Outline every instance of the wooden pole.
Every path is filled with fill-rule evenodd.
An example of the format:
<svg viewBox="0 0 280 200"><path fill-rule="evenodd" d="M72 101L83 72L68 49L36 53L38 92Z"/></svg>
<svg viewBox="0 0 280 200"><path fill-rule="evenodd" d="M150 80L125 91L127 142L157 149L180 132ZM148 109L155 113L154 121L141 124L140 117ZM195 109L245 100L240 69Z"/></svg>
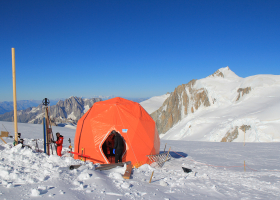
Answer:
<svg viewBox="0 0 280 200"><path fill-rule="evenodd" d="M4 140L1 136L0 139L6 144L7 144L5 140L4 142Z"/></svg>
<svg viewBox="0 0 280 200"><path fill-rule="evenodd" d="M244 162L244 172L246 172L246 168L245 159Z"/></svg>
<svg viewBox="0 0 280 200"><path fill-rule="evenodd" d="M48 153L46 151L46 121L44 116L43 118L43 133L44 147L44 153Z"/></svg>
<svg viewBox="0 0 280 200"><path fill-rule="evenodd" d="M149 181L149 183L151 183L154 172L155 171L153 171Z"/></svg>
<svg viewBox="0 0 280 200"><path fill-rule="evenodd" d="M166 146L167 142L165 145L164 152L165 153Z"/></svg>
<svg viewBox="0 0 280 200"><path fill-rule="evenodd" d="M245 125L244 127L244 147L245 145Z"/></svg>
<svg viewBox="0 0 280 200"><path fill-rule="evenodd" d="M171 147L170 147L165 160L164 163L167 161L169 154L169 153L171 149Z"/></svg>
<svg viewBox="0 0 280 200"><path fill-rule="evenodd" d="M15 141L15 145L19 144L18 143L18 134L17 117L17 106L16 89L16 77L15 60L15 49L13 48L11 49L12 53L12 67L13 83L13 97L14 113L14 125Z"/></svg>

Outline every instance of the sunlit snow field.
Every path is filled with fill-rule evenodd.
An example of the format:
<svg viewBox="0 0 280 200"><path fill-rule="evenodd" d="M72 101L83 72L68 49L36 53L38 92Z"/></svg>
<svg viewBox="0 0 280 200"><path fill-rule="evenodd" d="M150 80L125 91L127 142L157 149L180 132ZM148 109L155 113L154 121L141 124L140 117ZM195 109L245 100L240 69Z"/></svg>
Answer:
<svg viewBox="0 0 280 200"><path fill-rule="evenodd" d="M162 168L153 168L148 165L144 165L137 169L133 169L131 179L125 180L121 177L125 169L121 167L105 171L94 170L97 164L87 163L75 170L69 170L69 165L81 163L81 161L71 159L66 152L69 144L67 140L71 138L73 145L75 129L60 127L53 127L54 133L58 131L65 137L64 142L63 157L49 156L21 146L12 147L12 138L3 138L9 143L5 145L1 140L0 149L0 199L98 199L207 199L277 199L280 195L280 156L279 152L280 143L246 143L244 147L242 143L199 142L167 140L161 140L161 151L166 147L167 151L171 146L172 159L164 164ZM31 139L39 139L39 145L42 149L43 125L23 124L19 123L19 129L26 143L35 149L35 143ZM13 122L0 122L3 130L2 123L13 136ZM192 169L192 173L184 173L182 167ZM150 184L148 183L153 170L154 175ZM244 160L246 165L246 173L244 169Z"/></svg>

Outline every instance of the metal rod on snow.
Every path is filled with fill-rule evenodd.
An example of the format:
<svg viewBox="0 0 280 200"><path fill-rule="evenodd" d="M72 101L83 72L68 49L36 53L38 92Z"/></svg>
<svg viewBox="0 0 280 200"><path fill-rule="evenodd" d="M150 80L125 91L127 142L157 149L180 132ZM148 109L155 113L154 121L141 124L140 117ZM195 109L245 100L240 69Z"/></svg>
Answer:
<svg viewBox="0 0 280 200"><path fill-rule="evenodd" d="M47 151L47 155L50 155L50 144L49 129L50 131L49 127L48 112L48 107L45 107L45 114L46 122L45 127L46 125L46 139Z"/></svg>
<svg viewBox="0 0 280 200"><path fill-rule="evenodd" d="M15 60L15 48L13 48L11 49L12 53L12 68L13 84L13 97L14 113L14 127L15 139L14 137L15 145L19 144L18 143L18 134L17 117L17 106L16 89L16 77Z"/></svg>

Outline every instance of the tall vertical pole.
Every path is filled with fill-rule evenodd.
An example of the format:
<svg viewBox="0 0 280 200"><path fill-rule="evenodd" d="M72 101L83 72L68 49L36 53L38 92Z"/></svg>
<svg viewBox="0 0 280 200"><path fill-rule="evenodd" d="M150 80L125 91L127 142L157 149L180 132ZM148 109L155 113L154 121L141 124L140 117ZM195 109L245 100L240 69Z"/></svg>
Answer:
<svg viewBox="0 0 280 200"><path fill-rule="evenodd" d="M244 142L243 146L245 146L245 134L246 130L245 129L245 125L244 127Z"/></svg>
<svg viewBox="0 0 280 200"><path fill-rule="evenodd" d="M50 131L49 127L48 114L48 108L46 105L45 110L45 117L46 121L45 119L46 127L46 141L47 151L47 155L50 155L50 144L49 129Z"/></svg>
<svg viewBox="0 0 280 200"><path fill-rule="evenodd" d="M42 103L45 107L44 106L45 110L45 117L43 119L43 125L44 141L44 153L47 153L47 155L50 155L50 141L51 137L50 139L51 128L49 128L49 124L50 124L49 120L48 111L48 106L50 102L49 101L47 98L44 98L42 102Z"/></svg>
<svg viewBox="0 0 280 200"><path fill-rule="evenodd" d="M15 140L15 145L19 144L18 143L18 134L17 117L17 106L16 89L16 77L15 60L15 49L13 48L11 49L12 53L12 67L13 83L13 97L14 113L14 126L15 138L14 136Z"/></svg>

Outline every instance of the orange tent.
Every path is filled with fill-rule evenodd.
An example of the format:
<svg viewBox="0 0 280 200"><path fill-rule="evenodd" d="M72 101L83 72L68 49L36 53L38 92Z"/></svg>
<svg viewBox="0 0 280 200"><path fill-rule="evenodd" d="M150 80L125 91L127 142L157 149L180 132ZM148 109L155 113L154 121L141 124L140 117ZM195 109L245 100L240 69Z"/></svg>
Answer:
<svg viewBox="0 0 280 200"><path fill-rule="evenodd" d="M107 163L114 163L114 160L110 160L106 154L106 150L104 150L104 146L110 135L113 130L118 131L124 140L124 148L122 162L131 161L134 166L138 165L138 166L148 162L148 158L147 155L158 154L160 146L160 141L155 122L140 104L135 102L118 97L109 100L97 102L88 110L78 122L76 131L74 144L75 146L75 153L74 158L76 159L81 158L81 154L89 156L87 159L93 162L102 164Z"/></svg>

